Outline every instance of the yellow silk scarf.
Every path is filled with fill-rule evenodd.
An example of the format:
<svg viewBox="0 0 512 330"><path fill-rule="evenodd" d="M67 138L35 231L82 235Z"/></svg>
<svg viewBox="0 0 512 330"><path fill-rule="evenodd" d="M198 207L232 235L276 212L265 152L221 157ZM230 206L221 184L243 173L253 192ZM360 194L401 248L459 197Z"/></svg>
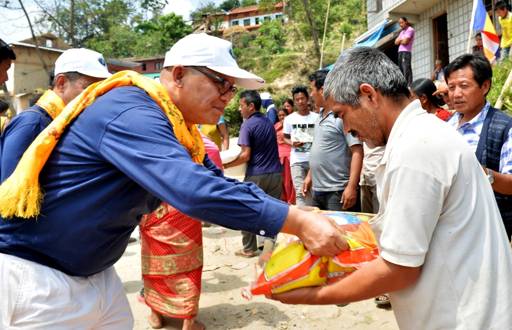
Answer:
<svg viewBox="0 0 512 330"><path fill-rule="evenodd" d="M50 115L53 120L61 113L65 106L63 100L52 90L47 90L39 99L35 104L42 108Z"/></svg>
<svg viewBox="0 0 512 330"><path fill-rule="evenodd" d="M121 71L107 79L91 85L65 107L63 111L53 120L47 128L40 133L25 152L12 175L0 185L0 216L5 219L15 216L23 218L30 218L39 215L43 196L39 183L39 174L65 129L84 109L94 102L96 98L117 87L126 86L136 86L142 89L158 104L169 120L173 128L174 133L177 139L188 151L193 161L197 163L202 163L205 155L205 149L199 132L196 125L190 125L185 122L181 112L171 101L167 92L161 84L132 71Z"/></svg>

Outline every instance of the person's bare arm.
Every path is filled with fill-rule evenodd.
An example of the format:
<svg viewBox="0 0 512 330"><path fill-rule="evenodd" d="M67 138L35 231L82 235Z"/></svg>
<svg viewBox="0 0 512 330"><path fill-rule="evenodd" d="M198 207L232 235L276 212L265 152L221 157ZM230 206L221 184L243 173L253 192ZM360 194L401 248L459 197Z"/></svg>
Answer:
<svg viewBox="0 0 512 330"><path fill-rule="evenodd" d="M241 151L240 153L235 160L223 165L225 169L236 166L246 163L250 160L251 154L251 148L248 146L241 146Z"/></svg>
<svg viewBox="0 0 512 330"><path fill-rule="evenodd" d="M307 174L304 180L302 188L302 192L303 196L306 196L308 192L311 188L312 184L312 178L311 169L310 169Z"/></svg>
<svg viewBox="0 0 512 330"><path fill-rule="evenodd" d="M400 44L404 45L408 45L411 39L412 38L405 38L400 40Z"/></svg>
<svg viewBox="0 0 512 330"><path fill-rule="evenodd" d="M270 296L270 298L289 304L306 304L310 305L333 304L343 304L362 300L374 297L382 294L407 288L417 281L421 273L421 267L407 267L394 264L387 261L380 257L361 268L350 275L333 284L319 287L303 288L284 293Z"/></svg>
<svg viewBox="0 0 512 330"><path fill-rule="evenodd" d="M227 127L228 126L224 123L220 123L222 124L218 124L217 127L222 139L222 150L228 150L229 148L229 135Z"/></svg>
<svg viewBox="0 0 512 330"><path fill-rule="evenodd" d="M493 190L496 192L507 195L512 195L512 174L508 174L500 173L496 171L493 171L494 178L494 182L492 185ZM488 169L484 168L484 169L487 174Z"/></svg>
<svg viewBox="0 0 512 330"><path fill-rule="evenodd" d="M350 167L350 174L349 181L341 197L341 202L343 205L343 209L348 209L355 205L357 198L357 190L360 178L363 160L363 148L361 144L357 144L350 147L352 154L351 162Z"/></svg>
<svg viewBox="0 0 512 330"><path fill-rule="evenodd" d="M283 138L285 143L291 145L292 147L293 143L291 142L291 138L290 134L283 134Z"/></svg>

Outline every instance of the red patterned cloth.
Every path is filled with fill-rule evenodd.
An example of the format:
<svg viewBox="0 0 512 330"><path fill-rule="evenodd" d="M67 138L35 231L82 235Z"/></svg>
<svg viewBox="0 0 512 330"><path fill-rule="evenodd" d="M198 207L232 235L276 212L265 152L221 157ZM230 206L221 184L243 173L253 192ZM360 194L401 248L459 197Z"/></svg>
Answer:
<svg viewBox="0 0 512 330"><path fill-rule="evenodd" d="M162 203L157 210L148 215L144 216L140 224L142 251L142 272L144 283L144 296L146 304L159 313L169 317L176 318L191 319L197 314L201 289L201 281L203 261L202 236L201 222L195 220L185 215L166 203Z"/></svg>

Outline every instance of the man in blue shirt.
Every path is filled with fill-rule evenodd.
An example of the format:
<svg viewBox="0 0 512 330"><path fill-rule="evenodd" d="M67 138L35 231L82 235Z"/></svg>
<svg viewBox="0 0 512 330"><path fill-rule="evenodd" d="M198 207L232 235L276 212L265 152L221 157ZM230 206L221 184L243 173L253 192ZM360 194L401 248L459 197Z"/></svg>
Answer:
<svg viewBox="0 0 512 330"><path fill-rule="evenodd" d="M23 111L15 117L6 128L1 138L0 159L0 182L4 181L14 170L24 152L41 131L61 112L65 105L77 96L88 86L93 83L109 77L111 75L108 71L102 54L85 48L67 50L58 57L55 63L53 87L42 95L35 105Z"/></svg>
<svg viewBox="0 0 512 330"><path fill-rule="evenodd" d="M484 169L495 194L496 199L508 237L512 237L512 118L505 113L492 107L486 99L487 94L490 89L492 78L492 66L485 57L471 54L466 54L460 56L447 65L445 72L445 78L448 85L448 94L456 112L451 118L448 123L461 134L471 147L480 163Z"/></svg>
<svg viewBox="0 0 512 330"><path fill-rule="evenodd" d="M0 222L0 328L18 327L130 329L134 324L120 281L112 266L120 258L141 215L151 211L163 201L192 217L235 229L272 236L281 231L298 235L313 254L334 255L347 246L337 229L326 217L298 210L268 196L253 184L241 183L225 178L206 156L202 166L193 162L189 153L177 138L168 118L157 104L142 88L132 86L114 88L95 100L64 131L39 177L45 196L37 219L8 219ZM259 88L263 83L262 79L239 68L233 56L230 42L203 34L193 34L178 41L166 55L160 81L188 125L216 123L234 94L236 84L246 88ZM24 299L18 300L20 291Z"/></svg>
<svg viewBox="0 0 512 330"><path fill-rule="evenodd" d="M282 178L281 173L282 169L279 159L277 140L275 130L271 121L260 112L262 101L258 93L253 90L248 90L241 93L240 98L240 111L244 120L240 130L239 139L238 143L242 150L236 159L224 166L227 168L247 163L247 168L244 181L254 183L266 193L274 198L279 199L282 191ZM252 257L257 255L258 249L256 235L249 232L242 231L242 237L243 249L234 254L244 257ZM270 249L273 244L265 244Z"/></svg>

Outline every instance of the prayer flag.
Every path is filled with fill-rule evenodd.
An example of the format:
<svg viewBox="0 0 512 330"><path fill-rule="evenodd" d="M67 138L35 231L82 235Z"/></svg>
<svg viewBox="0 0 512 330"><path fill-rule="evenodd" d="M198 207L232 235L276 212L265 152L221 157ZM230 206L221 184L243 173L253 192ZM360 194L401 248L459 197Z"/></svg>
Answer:
<svg viewBox="0 0 512 330"><path fill-rule="evenodd" d="M476 1L476 6L474 10L474 18L473 25L472 29L474 33L480 32L482 36L483 45L483 49L485 57L492 63L496 58L496 54L499 48L500 42L499 38L497 34L494 26L486 10L482 0L473 0Z"/></svg>

